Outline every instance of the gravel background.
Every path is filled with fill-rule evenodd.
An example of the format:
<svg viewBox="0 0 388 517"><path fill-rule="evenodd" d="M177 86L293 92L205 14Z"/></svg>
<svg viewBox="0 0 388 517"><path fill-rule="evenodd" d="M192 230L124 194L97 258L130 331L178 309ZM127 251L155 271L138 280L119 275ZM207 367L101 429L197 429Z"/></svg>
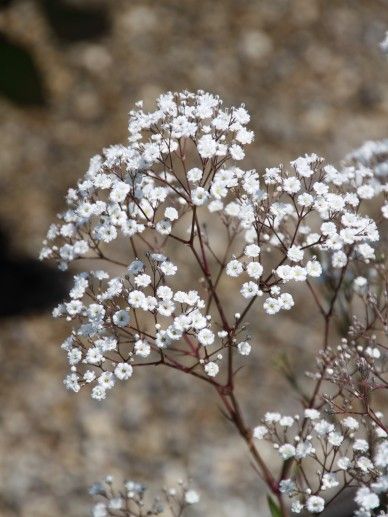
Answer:
<svg viewBox="0 0 388 517"><path fill-rule="evenodd" d="M388 106L388 63L377 47L388 25L388 2L383 0L254 0L180 0L95 2L88 0L67 3L90 11L77 37L74 21L68 28L62 16L57 24L48 0L28 1L19 0L0 10L0 33L9 41L22 46L32 55L44 89L42 105L25 106L0 96L0 225L10 238L10 251L21 268L32 268L26 257L36 257L49 222L62 207L65 190L83 173L90 157L105 145L126 140L127 111L139 97L150 103L161 91L200 88L220 93L227 103L247 103L257 138L249 153L248 164L260 168L315 151L335 161L366 139L386 137ZM18 315L0 320L0 514L5 517L87 516L90 502L86 487L109 472L160 486L190 474L203 494L201 505L190 515L249 517L266 515L264 494L251 470L245 449L216 408L216 400L205 387L168 372L141 372L129 386L116 390L102 406L91 401L86 391L76 396L66 393L61 382L66 366L59 344L66 333L65 325L51 320L47 311L25 316L26 307L35 306L34 295L56 296L61 281L42 288L39 275L24 279L6 269L13 258L0 264L7 287L0 295L3 308L19 302ZM307 329L305 315L295 310L272 323L266 319L255 326L260 340L250 367L244 369L242 395L251 423L255 424L266 409L286 407L291 412L292 396L272 364L282 348L298 359L297 367L302 373L318 342L316 320L311 315ZM96 6L105 12L99 33L90 38L91 15ZM14 82L28 90L32 88L29 78Z"/></svg>

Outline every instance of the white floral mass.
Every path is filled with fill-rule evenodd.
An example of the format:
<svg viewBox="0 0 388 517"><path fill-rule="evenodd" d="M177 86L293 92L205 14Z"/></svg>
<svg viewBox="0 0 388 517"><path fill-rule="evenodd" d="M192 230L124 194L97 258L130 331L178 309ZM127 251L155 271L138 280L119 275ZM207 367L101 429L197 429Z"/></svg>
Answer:
<svg viewBox="0 0 388 517"><path fill-rule="evenodd" d="M369 283L360 272L373 266L379 258L380 222L388 217L387 190L388 163L387 142L368 142L336 168L315 154L303 155L287 165L280 165L261 171L242 169L242 161L255 136L249 127L250 115L244 106L226 108L218 96L203 92L186 92L161 94L153 112L144 112L142 101L130 112L128 145L113 145L91 159L89 169L78 185L67 192L67 210L59 215L59 222L50 227L40 258L54 258L61 269L67 269L74 260L99 259L101 269L76 274L68 300L54 309L54 317L63 317L72 322L73 330L62 346L67 353L70 371L65 380L66 387L76 392L90 384L92 398L102 401L117 383L129 382L140 365L163 365L203 379L218 390L244 438L271 441L284 465L297 464L304 476L274 479L257 459L264 478L277 497L290 496L293 513L320 513L325 507L325 493L341 485L357 486L358 517L374 515L388 489L387 443L380 417L372 420L376 443L372 452L365 433L358 436L359 421L351 417L335 424L310 404L303 415L285 416L272 412L250 434L237 419L238 409L232 397L235 354L247 361L255 344L247 330L246 317L249 312L263 310L269 317L296 307L293 292L300 283L317 298L314 284L329 278L341 281L328 312L316 301L326 321L330 319L343 278L354 278L354 291L362 296ZM178 257L170 256L170 242L183 248L205 282L189 290L178 289L181 270ZM239 294L240 312L230 316L218 291L219 281L230 282ZM220 258L212 248L206 224L210 219L225 229L225 256ZM307 485L302 464L311 457L320 465L319 482ZM125 262L115 253L114 241L125 241L131 257ZM383 201L376 221L367 214L370 200ZM319 375L330 382L334 375L326 362ZM386 348L373 347L369 341L361 353L369 347L372 355L386 353ZM103 265L113 265L122 273L111 276ZM293 473L286 467L282 474Z"/></svg>

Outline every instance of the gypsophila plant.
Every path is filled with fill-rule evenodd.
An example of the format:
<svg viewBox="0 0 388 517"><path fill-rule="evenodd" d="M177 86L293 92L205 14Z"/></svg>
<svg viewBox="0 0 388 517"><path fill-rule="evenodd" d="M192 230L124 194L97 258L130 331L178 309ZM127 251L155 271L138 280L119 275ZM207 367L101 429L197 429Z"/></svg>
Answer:
<svg viewBox="0 0 388 517"><path fill-rule="evenodd" d="M160 366L205 381L220 397L224 413L247 444L255 470L271 493L271 511L283 516L304 511L317 515L345 489L354 488L359 517L376 515L384 508L388 484L388 458L387 429L380 409L387 384L387 280L382 236L384 218L388 217L387 187L388 141L368 142L336 168L313 153L261 172L240 166L254 135L248 125L251 118L243 105L226 109L218 96L203 92L186 92L160 95L155 111L145 112L140 101L129 115L129 144L111 146L92 159L84 178L67 195L67 210L59 215L59 222L51 226L40 257L55 259L62 270L75 261L89 265L75 277L68 299L54 310L54 316L68 319L73 331L63 344L71 370L63 382L73 392L89 388L93 399L104 400L119 383L129 382L139 368ZM295 291L304 291L322 319L322 343L315 370L306 373L310 393L298 392L302 411L293 416L270 411L256 427L247 423L236 392L237 372L249 359L252 348L259 346L259 337L251 334L249 317L276 318L295 308ZM275 459L267 465L261 453L266 443L274 448ZM103 503L105 512L117 497L109 490L109 503ZM143 501L141 489L130 502ZM118 496L128 505L128 496ZM303 311L303 300L295 310Z"/></svg>
<svg viewBox="0 0 388 517"><path fill-rule="evenodd" d="M92 513L93 517L105 517L109 516L120 517L140 517L161 515L163 513L172 517L179 517L184 515L186 509L190 506L198 503L200 499L198 492L187 485L182 481L178 482L177 487L169 488L164 488L162 494L148 501L146 492L147 488L142 484L132 480L127 481L118 490L114 485L114 480L112 476L107 476L103 482L99 482L92 485L89 491L92 496L100 500L94 505Z"/></svg>

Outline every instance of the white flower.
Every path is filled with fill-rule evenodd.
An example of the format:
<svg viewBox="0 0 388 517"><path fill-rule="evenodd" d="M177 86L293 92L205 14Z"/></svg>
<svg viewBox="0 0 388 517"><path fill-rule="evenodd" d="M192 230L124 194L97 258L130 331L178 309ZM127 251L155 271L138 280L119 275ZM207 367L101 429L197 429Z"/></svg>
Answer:
<svg viewBox="0 0 388 517"><path fill-rule="evenodd" d="M347 457L342 457L338 459L337 463L338 467L342 470L347 470L351 464L351 462L349 458Z"/></svg>
<svg viewBox="0 0 388 517"><path fill-rule="evenodd" d="M118 363L115 368L114 373L119 380L126 380L130 378L132 376L133 372L133 368L130 364L126 363Z"/></svg>
<svg viewBox="0 0 388 517"><path fill-rule="evenodd" d="M191 196L193 204L199 206L205 204L209 196L208 192L203 188L201 187L197 187L196 189L192 191Z"/></svg>
<svg viewBox="0 0 388 517"><path fill-rule="evenodd" d="M190 505L195 504L199 502L200 498L199 494L194 490L192 489L185 491L185 502Z"/></svg>
<svg viewBox="0 0 388 517"><path fill-rule="evenodd" d="M375 494L367 487L362 487L357 490L355 499L356 503L361 507L366 510L372 510L378 507L380 503L379 497Z"/></svg>
<svg viewBox="0 0 388 517"><path fill-rule="evenodd" d="M79 363L82 358L82 352L77 348L72 348L68 353L68 360L70 365L75 365Z"/></svg>
<svg viewBox="0 0 388 517"><path fill-rule="evenodd" d="M268 433L268 429L264 426L261 425L256 427L253 430L253 436L254 438L259 440L263 439L266 434Z"/></svg>
<svg viewBox="0 0 388 517"><path fill-rule="evenodd" d="M307 193L302 193L304 194L299 195L297 199L299 205L303 206L304 207L308 207L312 205L314 201L314 197Z"/></svg>
<svg viewBox="0 0 388 517"><path fill-rule="evenodd" d="M322 497L316 496L311 496L307 499L306 503L306 507L309 512L314 513L320 513L324 510L325 504L324 500Z"/></svg>
<svg viewBox="0 0 388 517"><path fill-rule="evenodd" d="M334 429L334 425L330 423L323 419L318 422L314 424L314 429L317 434L321 436L331 433Z"/></svg>
<svg viewBox="0 0 388 517"><path fill-rule="evenodd" d="M188 180L192 182L197 182L201 180L203 173L201 169L197 168L192 168L194 169L190 169L187 174Z"/></svg>
<svg viewBox="0 0 388 517"><path fill-rule="evenodd" d="M290 260L294 262L299 262L303 259L304 253L300 246L296 246L294 245L288 249L287 255Z"/></svg>
<svg viewBox="0 0 388 517"><path fill-rule="evenodd" d="M337 432L330 432L328 436L328 442L334 446L336 447L340 446L344 439L343 435Z"/></svg>
<svg viewBox="0 0 388 517"><path fill-rule="evenodd" d="M380 42L380 48L381 48L383 52L388 52L388 31L386 31L385 34L384 40Z"/></svg>
<svg viewBox="0 0 388 517"><path fill-rule="evenodd" d="M342 251L338 251L334 253L332 259L332 263L333 267L337 268L341 268L347 265L347 259L348 261L346 254Z"/></svg>
<svg viewBox="0 0 388 517"><path fill-rule="evenodd" d="M329 221L330 222L326 222L322 223L321 227L321 231L323 235L331 237L337 234L337 230L336 226L333 222Z"/></svg>
<svg viewBox="0 0 388 517"><path fill-rule="evenodd" d="M353 284L356 290L360 290L365 287L367 286L367 280L366 278L362 276L359 276L354 279Z"/></svg>
<svg viewBox="0 0 388 517"><path fill-rule="evenodd" d="M140 339L136 341L134 346L135 354L140 356L144 358L149 356L151 352L151 348L147 341Z"/></svg>
<svg viewBox="0 0 388 517"><path fill-rule="evenodd" d="M313 187L315 191L318 195L323 195L327 194L329 189L328 185L325 184L321 182L315 182L313 186Z"/></svg>
<svg viewBox="0 0 388 517"><path fill-rule="evenodd" d="M205 328L201 330L200 330L197 337L199 342L204 346L207 346L213 344L215 338L214 333L210 330L206 328Z"/></svg>
<svg viewBox="0 0 388 517"><path fill-rule="evenodd" d="M294 500L291 505L291 511L294 513L300 513L302 510L304 506L303 505L299 500Z"/></svg>
<svg viewBox="0 0 388 517"><path fill-rule="evenodd" d="M382 468L386 468L388 465L388 440L385 440L377 446L375 457L375 463L377 467Z"/></svg>
<svg viewBox="0 0 388 517"><path fill-rule="evenodd" d="M280 481L279 485L279 489L281 493L285 493L289 495L296 490L296 486L293 480L289 479L284 479Z"/></svg>
<svg viewBox="0 0 388 517"><path fill-rule="evenodd" d="M263 307L266 313L270 315L276 314L281 308L281 303L277 299L270 297L265 300Z"/></svg>
<svg viewBox="0 0 388 517"><path fill-rule="evenodd" d="M290 416L282 416L279 422L280 425L284 427L290 427L292 426L294 422L294 418Z"/></svg>
<svg viewBox="0 0 388 517"><path fill-rule="evenodd" d="M162 235L169 235L171 232L172 228L171 221L168 219L163 219L157 223L155 227L157 231L158 232Z"/></svg>
<svg viewBox="0 0 388 517"><path fill-rule="evenodd" d="M357 252L366 260L374 259L375 257L375 252L373 248L368 244L364 243L357 246Z"/></svg>
<svg viewBox="0 0 388 517"><path fill-rule="evenodd" d="M258 262L250 262L247 267L247 272L249 276L255 279L259 279L261 276L263 272L263 266Z"/></svg>
<svg viewBox="0 0 388 517"><path fill-rule="evenodd" d="M93 388L91 396L95 399L99 401L105 399L106 397L106 391L104 387L100 385L97 385Z"/></svg>
<svg viewBox="0 0 388 517"><path fill-rule="evenodd" d="M218 200L214 200L210 202L208 206L208 210L212 213L214 212L221 211L222 210L224 205L223 205L222 201Z"/></svg>
<svg viewBox="0 0 388 517"><path fill-rule="evenodd" d="M67 375L64 380L63 382L66 388L67 389L72 391L77 392L79 391L81 387L78 381L78 377L76 373L72 373L68 375Z"/></svg>
<svg viewBox="0 0 388 517"><path fill-rule="evenodd" d="M363 199L372 199L374 196L374 190L372 186L368 185L362 185L357 189L357 193L360 198Z"/></svg>
<svg viewBox="0 0 388 517"><path fill-rule="evenodd" d="M298 192L300 190L301 186L301 182L295 177L289 177L284 180L283 184L283 188L286 192L290 194L294 194Z"/></svg>
<svg viewBox="0 0 388 517"><path fill-rule="evenodd" d="M171 206L166 208L164 213L165 217L171 221L178 219L179 215L177 210L173 207L172 208Z"/></svg>
<svg viewBox="0 0 388 517"><path fill-rule="evenodd" d="M198 151L201 157L206 159L215 156L217 149L217 142L213 138L211 135L203 135L199 140L197 146Z"/></svg>
<svg viewBox="0 0 388 517"><path fill-rule="evenodd" d="M245 153L242 147L236 144L234 144L230 147L229 151L233 159L237 161L241 160L245 157Z"/></svg>
<svg viewBox="0 0 388 517"><path fill-rule="evenodd" d="M288 293L282 293L278 299L282 309L286 310L290 310L294 305L294 301L292 295Z"/></svg>
<svg viewBox="0 0 388 517"><path fill-rule="evenodd" d="M322 268L320 263L316 260L312 260L314 261L308 261L306 265L306 270L308 275L313 277L317 277L321 276L322 272Z"/></svg>
<svg viewBox="0 0 388 517"><path fill-rule="evenodd" d="M244 356L248 356L250 354L251 350L251 346L247 341L243 341L243 342L238 343L237 347L240 354Z"/></svg>
<svg viewBox="0 0 388 517"><path fill-rule="evenodd" d="M268 423L272 423L279 422L281 418L281 414L277 412L267 412L264 417L265 421Z"/></svg>
<svg viewBox="0 0 388 517"><path fill-rule="evenodd" d="M295 456L295 451L296 453L295 447L291 444L286 443L279 447L278 451L284 460L290 459L290 458Z"/></svg>
<svg viewBox="0 0 388 517"><path fill-rule="evenodd" d="M172 262L165 260L160 266L160 270L167 276L173 276L176 274L177 268Z"/></svg>
<svg viewBox="0 0 388 517"><path fill-rule="evenodd" d="M366 472L369 470L373 470L374 466L371 460L368 458L364 456L360 456L362 457L358 458L356 463L357 463L358 468L364 472Z"/></svg>
<svg viewBox="0 0 388 517"><path fill-rule="evenodd" d="M257 284L251 281L244 283L241 288L240 291L243 297L248 299L253 297L259 294L259 288Z"/></svg>
<svg viewBox="0 0 388 517"><path fill-rule="evenodd" d="M310 441L306 440L307 441L301 441L297 444L296 448L296 452L295 456L297 459L301 459L306 457L310 455L314 455L315 453L315 449Z"/></svg>
<svg viewBox="0 0 388 517"><path fill-rule="evenodd" d="M226 267L226 273L228 276L235 277L239 276L243 271L243 267L242 263L237 260L234 259L229 262Z"/></svg>
<svg viewBox="0 0 388 517"><path fill-rule="evenodd" d="M282 265L277 268L276 272L279 277L286 282L290 281L293 277L293 269L291 266L287 265Z"/></svg>
<svg viewBox="0 0 388 517"><path fill-rule="evenodd" d="M123 499L120 497L113 497L109 502L109 508L113 510L120 510L123 506Z"/></svg>
<svg viewBox="0 0 388 517"><path fill-rule="evenodd" d="M89 348L86 354L86 358L85 359L87 363L92 364L97 364L104 360L102 353L96 348L94 347L91 348Z"/></svg>
<svg viewBox="0 0 388 517"><path fill-rule="evenodd" d="M359 423L352 417L345 417L341 422L343 426L353 431L358 429L359 427Z"/></svg>
<svg viewBox="0 0 388 517"><path fill-rule="evenodd" d="M115 381L114 377L112 372L108 371L106 371L101 374L98 379L98 382L105 390L113 388Z"/></svg>
<svg viewBox="0 0 388 517"><path fill-rule="evenodd" d="M237 132L236 136L236 140L240 142L240 143L244 145L252 143L254 136L254 135L253 131L247 130L247 129L243 127Z"/></svg>
<svg viewBox="0 0 388 517"><path fill-rule="evenodd" d="M213 377L214 377L218 374L219 370L219 366L214 362L209 362L205 365L204 369L208 376Z"/></svg>
<svg viewBox="0 0 388 517"><path fill-rule="evenodd" d="M108 512L105 504L101 502L99 502L93 507L92 514L93 517L106 517L108 516Z"/></svg>
<svg viewBox="0 0 388 517"><path fill-rule="evenodd" d="M171 300L173 296L173 292L171 288L167 286L163 285L161 286L159 286L156 292L157 296L163 300Z"/></svg>
<svg viewBox="0 0 388 517"><path fill-rule="evenodd" d="M132 262L131 263L128 268L129 273L136 275L143 271L144 269L144 263L140 260L137 259Z"/></svg>
<svg viewBox="0 0 388 517"><path fill-rule="evenodd" d="M310 155L308 155L307 154L303 157L299 157L295 160L291 162L291 164L296 170L299 175L306 178L310 177L313 173L314 172L312 168L311 169L311 164L312 164L320 159L314 154Z"/></svg>
<svg viewBox="0 0 388 517"><path fill-rule="evenodd" d="M83 378L86 383L90 383L94 381L96 379L96 375L94 371L88 370L87 370L83 376Z"/></svg>
<svg viewBox="0 0 388 517"><path fill-rule="evenodd" d="M112 318L114 324L119 327L125 327L129 324L130 318L130 316L126 310L120 310L116 312L115 312Z"/></svg>
<svg viewBox="0 0 388 517"><path fill-rule="evenodd" d="M366 452L369 448L368 442L366 440L362 439L356 439L353 444L353 448L354 450L362 452Z"/></svg>
<svg viewBox="0 0 388 517"><path fill-rule="evenodd" d="M247 245L244 251L245 255L253 258L259 256L260 252L260 248L258 245L254 244L251 244Z"/></svg>
<svg viewBox="0 0 388 517"><path fill-rule="evenodd" d="M124 201L130 189L130 187L128 184L121 181L117 181L113 186L113 187L110 193L110 198L112 201L120 203Z"/></svg>
<svg viewBox="0 0 388 517"><path fill-rule="evenodd" d="M77 300L73 300L70 302L65 304L66 309L69 315L75 315L81 312L82 308L83 310L83 305L81 301Z"/></svg>
<svg viewBox="0 0 388 517"><path fill-rule="evenodd" d="M322 489L328 489L333 488L339 485L339 483L334 473L326 473L323 475L322 484Z"/></svg>

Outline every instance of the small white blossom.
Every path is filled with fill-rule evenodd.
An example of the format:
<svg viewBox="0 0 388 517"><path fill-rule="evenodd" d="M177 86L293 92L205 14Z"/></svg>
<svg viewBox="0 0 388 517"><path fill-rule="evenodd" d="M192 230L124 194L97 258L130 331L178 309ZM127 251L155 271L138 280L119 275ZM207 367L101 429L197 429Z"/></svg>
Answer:
<svg viewBox="0 0 388 517"><path fill-rule="evenodd" d="M214 362L209 362L204 366L205 371L209 377L214 377L218 374L219 370L219 366Z"/></svg>

